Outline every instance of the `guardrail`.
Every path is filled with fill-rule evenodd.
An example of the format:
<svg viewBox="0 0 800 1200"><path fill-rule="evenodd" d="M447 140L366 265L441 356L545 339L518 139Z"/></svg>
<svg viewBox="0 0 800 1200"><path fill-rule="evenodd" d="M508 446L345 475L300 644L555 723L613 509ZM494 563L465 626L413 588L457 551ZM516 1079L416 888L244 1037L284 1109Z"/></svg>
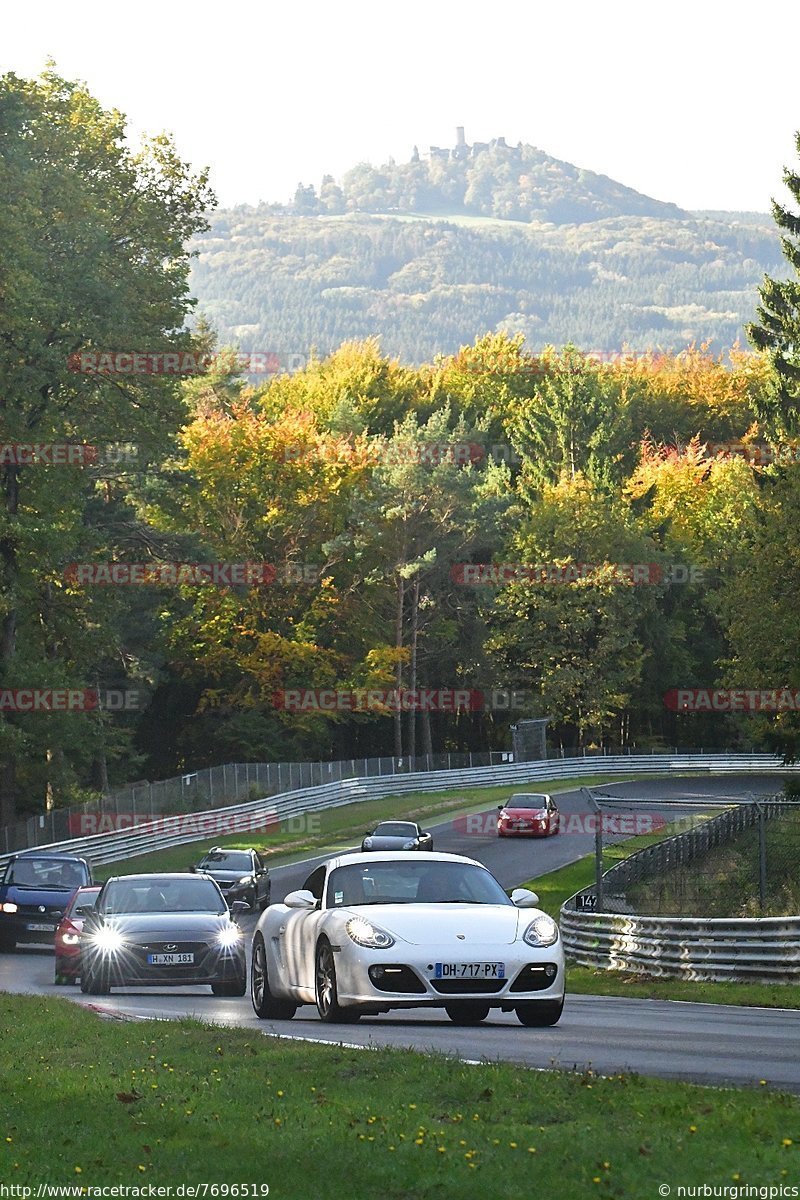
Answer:
<svg viewBox="0 0 800 1200"><path fill-rule="evenodd" d="M235 832L241 832L294 816L356 802L415 792L429 792L485 786L507 786L572 778L583 774L623 776L677 772L690 773L781 773L800 769L786 766L780 757L768 754L694 754L672 755L657 754L632 758L626 755L535 761L449 771L424 772L397 776L367 777L345 780L236 805L183 816L156 818L119 832L100 833L41 846L36 849L51 848L82 855L94 865L108 864L156 850ZM0 855L0 863L10 856Z"/></svg>
<svg viewBox="0 0 800 1200"><path fill-rule="evenodd" d="M566 953L576 964L651 976L702 981L735 981L788 982L800 980L800 917L735 919L656 917L570 911L566 906L561 909L560 927Z"/></svg>

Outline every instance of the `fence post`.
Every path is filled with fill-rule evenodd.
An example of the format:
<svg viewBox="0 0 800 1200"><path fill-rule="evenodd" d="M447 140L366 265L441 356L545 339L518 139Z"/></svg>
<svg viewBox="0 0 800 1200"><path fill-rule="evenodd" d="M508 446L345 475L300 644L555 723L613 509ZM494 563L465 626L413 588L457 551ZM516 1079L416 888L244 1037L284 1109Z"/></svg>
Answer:
<svg viewBox="0 0 800 1200"><path fill-rule="evenodd" d="M596 911L600 912L604 911L603 892L603 868L602 853L603 849L602 814L600 807L590 788L584 787L580 789L588 798L590 809L596 814L595 841L595 899Z"/></svg>
<svg viewBox="0 0 800 1200"><path fill-rule="evenodd" d="M766 822L763 807L760 803L756 803L758 814L759 867L759 902L760 910L763 914L766 905L767 879L766 848Z"/></svg>

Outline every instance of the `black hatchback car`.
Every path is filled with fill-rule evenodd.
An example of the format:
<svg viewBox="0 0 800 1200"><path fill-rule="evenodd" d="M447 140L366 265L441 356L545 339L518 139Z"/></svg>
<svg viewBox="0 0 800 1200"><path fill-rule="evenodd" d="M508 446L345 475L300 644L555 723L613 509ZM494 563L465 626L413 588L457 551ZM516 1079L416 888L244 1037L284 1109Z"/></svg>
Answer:
<svg viewBox="0 0 800 1200"><path fill-rule="evenodd" d="M268 872L256 849L232 849L212 847L199 863L190 868L194 872L209 875L219 886L228 901L245 900L252 908L265 909L270 902L271 885Z"/></svg>
<svg viewBox="0 0 800 1200"><path fill-rule="evenodd" d="M93 909L86 916L81 937L81 991L91 994L106 994L115 986L173 986L209 984L215 996L244 996L247 984L244 934L234 917L250 907L242 900L229 907L217 884L210 878L177 873L121 876L109 879L103 886Z"/></svg>
<svg viewBox="0 0 800 1200"><path fill-rule="evenodd" d="M0 951L13 951L18 943L42 943L53 945L57 928L75 888L92 884L91 868L85 859L68 854L44 851L30 851L13 854L0 871Z"/></svg>

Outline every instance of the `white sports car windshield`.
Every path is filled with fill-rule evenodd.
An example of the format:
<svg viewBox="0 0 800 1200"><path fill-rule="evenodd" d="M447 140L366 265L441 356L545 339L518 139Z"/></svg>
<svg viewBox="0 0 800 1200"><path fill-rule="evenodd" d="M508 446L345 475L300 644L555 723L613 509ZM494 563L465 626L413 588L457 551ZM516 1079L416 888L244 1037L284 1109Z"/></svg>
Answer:
<svg viewBox="0 0 800 1200"><path fill-rule="evenodd" d="M417 903L439 904L444 903L499 904L510 905L511 901L499 884L489 872L478 866L452 862L377 861L373 863L354 863L335 868L328 877L326 907L333 908L366 905Z"/></svg>

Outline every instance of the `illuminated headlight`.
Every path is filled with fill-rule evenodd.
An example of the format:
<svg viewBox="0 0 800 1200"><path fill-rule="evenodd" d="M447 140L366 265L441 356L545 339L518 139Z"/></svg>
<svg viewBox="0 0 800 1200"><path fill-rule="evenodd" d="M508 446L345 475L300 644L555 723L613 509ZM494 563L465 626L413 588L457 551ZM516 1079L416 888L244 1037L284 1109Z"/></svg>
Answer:
<svg viewBox="0 0 800 1200"><path fill-rule="evenodd" d="M243 935L242 930L236 925L232 925L221 930L217 937L217 943L220 948L225 949L231 949L239 943Z"/></svg>
<svg viewBox="0 0 800 1200"><path fill-rule="evenodd" d="M18 907L16 903L10 902L5 902L0 906L0 910L4 913L12 914L18 912Z"/></svg>
<svg viewBox="0 0 800 1200"><path fill-rule="evenodd" d="M353 917L346 922L346 932L353 942L362 947L378 949L386 949L394 945L395 938L363 917Z"/></svg>
<svg viewBox="0 0 800 1200"><path fill-rule="evenodd" d="M556 923L549 916L543 915L534 920L526 929L523 939L527 944L537 947L550 946L556 942L559 935Z"/></svg>
<svg viewBox="0 0 800 1200"><path fill-rule="evenodd" d="M102 926L91 935L91 941L96 948L106 954L112 954L121 950L124 945L124 939L118 931L108 926Z"/></svg>
<svg viewBox="0 0 800 1200"><path fill-rule="evenodd" d="M75 945L79 943L80 939L78 935L73 933L65 933L59 938L64 945Z"/></svg>

